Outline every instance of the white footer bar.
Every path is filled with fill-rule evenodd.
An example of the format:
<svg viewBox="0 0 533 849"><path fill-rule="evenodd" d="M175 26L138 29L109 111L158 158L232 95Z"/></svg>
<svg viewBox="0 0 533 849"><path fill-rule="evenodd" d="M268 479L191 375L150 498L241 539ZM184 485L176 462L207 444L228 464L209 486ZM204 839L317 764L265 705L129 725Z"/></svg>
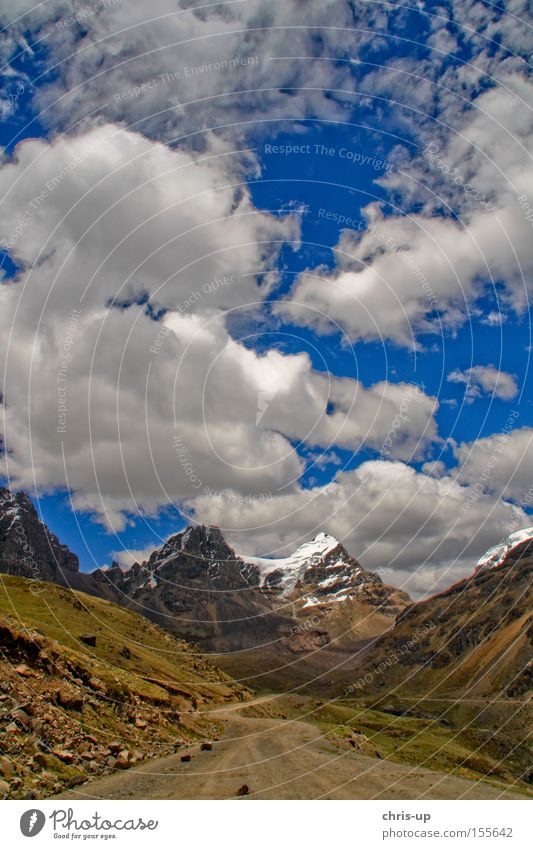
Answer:
<svg viewBox="0 0 533 849"><path fill-rule="evenodd" d="M524 849L533 845L530 808L527 801L258 801L238 799L231 801L26 801L5 801L1 807L1 844L7 848L32 846L37 849L67 845L115 846L121 849L140 847L203 849L208 846L217 849L291 849L298 846L307 849L368 849L394 847L436 847L507 847L511 849Z"/></svg>

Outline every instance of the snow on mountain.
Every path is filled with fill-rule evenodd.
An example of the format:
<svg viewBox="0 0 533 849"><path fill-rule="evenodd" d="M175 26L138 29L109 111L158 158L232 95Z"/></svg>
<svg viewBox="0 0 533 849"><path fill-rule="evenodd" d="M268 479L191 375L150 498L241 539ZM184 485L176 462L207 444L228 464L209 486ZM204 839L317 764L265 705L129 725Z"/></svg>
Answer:
<svg viewBox="0 0 533 849"><path fill-rule="evenodd" d="M533 538L533 527L519 530L513 533L503 542L489 549L478 562L476 568L476 573L485 569L491 569L501 565L511 550L521 543Z"/></svg>
<svg viewBox="0 0 533 849"><path fill-rule="evenodd" d="M314 540L304 543L290 556L286 558L261 558L241 555L243 559L259 568L262 586L267 580L269 575L279 571L281 577L279 583L284 592L290 592L303 577L307 569L323 560L326 556L336 548L340 548L339 558L335 558L327 564L327 568L336 568L345 556L338 540L333 536L323 533L319 533Z"/></svg>

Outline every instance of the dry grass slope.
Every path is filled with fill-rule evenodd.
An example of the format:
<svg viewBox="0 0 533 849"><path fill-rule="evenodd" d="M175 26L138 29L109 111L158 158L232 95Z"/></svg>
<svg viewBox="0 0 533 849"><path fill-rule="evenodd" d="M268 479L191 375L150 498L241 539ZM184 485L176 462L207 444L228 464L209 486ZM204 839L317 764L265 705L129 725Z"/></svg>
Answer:
<svg viewBox="0 0 533 849"><path fill-rule="evenodd" d="M39 593L30 593L28 579L5 576L0 579L0 775L3 793L11 798L36 798L85 780L86 776L130 766L142 759L166 753L195 740L216 736L219 730L218 724L200 715L197 708L247 698L249 693L208 661L195 648L160 629L142 617L113 603L50 584L38 585Z"/></svg>

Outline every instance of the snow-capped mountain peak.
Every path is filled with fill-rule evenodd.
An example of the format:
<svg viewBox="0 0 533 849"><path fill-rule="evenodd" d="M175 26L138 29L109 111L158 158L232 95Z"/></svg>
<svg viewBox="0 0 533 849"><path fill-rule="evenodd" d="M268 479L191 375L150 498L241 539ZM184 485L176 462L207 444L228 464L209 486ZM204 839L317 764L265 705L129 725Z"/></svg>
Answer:
<svg viewBox="0 0 533 849"><path fill-rule="evenodd" d="M290 592L303 577L307 569L323 560L329 554L337 548L342 548L338 540L331 535L321 532L314 539L299 546L290 557L282 558L266 558L242 556L244 560L258 567L260 571L261 583L265 584L269 576L279 572L278 586L282 587L284 592ZM338 564L336 560L330 564L332 568Z"/></svg>
<svg viewBox="0 0 533 849"><path fill-rule="evenodd" d="M489 549L478 562L476 568L476 573L482 570L495 568L502 564L509 553L517 546L533 538L533 526L513 532L506 540Z"/></svg>
<svg viewBox="0 0 533 849"><path fill-rule="evenodd" d="M410 599L407 595L384 585L379 575L364 570L356 559L348 553L342 544L334 537L322 531L314 539L300 545L291 556L281 558L241 557L259 571L259 587L288 598L305 615L312 611L322 615L354 600L378 608L389 615L396 615Z"/></svg>

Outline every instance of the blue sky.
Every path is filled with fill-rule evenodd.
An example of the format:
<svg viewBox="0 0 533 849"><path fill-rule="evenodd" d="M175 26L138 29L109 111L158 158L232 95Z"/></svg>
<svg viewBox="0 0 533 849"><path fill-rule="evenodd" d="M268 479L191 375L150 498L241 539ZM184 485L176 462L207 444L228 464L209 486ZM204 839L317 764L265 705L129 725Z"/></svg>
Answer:
<svg viewBox="0 0 533 849"><path fill-rule="evenodd" d="M369 567L380 567L422 592L467 570L475 557L531 514L531 336L528 290L532 272L526 206L533 183L527 151L529 92L526 70L530 24L519 1L506 14L487 4L418 4L418 11L388 4L336 4L335 14L312 2L303 21L297 4L274 3L270 17L251 2L199 15L161 0L149 20L139 4L80 5L81 19L68 24L60 3L24 15L1 32L4 80L0 142L3 146L2 295L5 301L4 481L30 491L47 523L89 569L118 557L125 566L192 520L219 523L240 550L265 553L286 550L320 529L322 518ZM68 369L68 433L54 434L55 372L70 319L73 339ZM424 400L393 433L392 455L382 445L411 386L423 391ZM172 433L185 438L187 459L203 487L195 489L192 474L173 454ZM230 70L184 71L236 56L258 58ZM453 170L493 204L490 211L448 175ZM371 480L372 498L365 505L358 494L362 480ZM215 292L210 282L226 272L233 282ZM163 341L151 357L149 340L163 328ZM392 475L397 475L398 499L390 501ZM44 192L42 206L30 205L38 190ZM81 317L73 324L68 314L79 305ZM29 210L19 234L12 227ZM317 494L328 508L316 511ZM461 508L477 492L472 509Z"/></svg>

